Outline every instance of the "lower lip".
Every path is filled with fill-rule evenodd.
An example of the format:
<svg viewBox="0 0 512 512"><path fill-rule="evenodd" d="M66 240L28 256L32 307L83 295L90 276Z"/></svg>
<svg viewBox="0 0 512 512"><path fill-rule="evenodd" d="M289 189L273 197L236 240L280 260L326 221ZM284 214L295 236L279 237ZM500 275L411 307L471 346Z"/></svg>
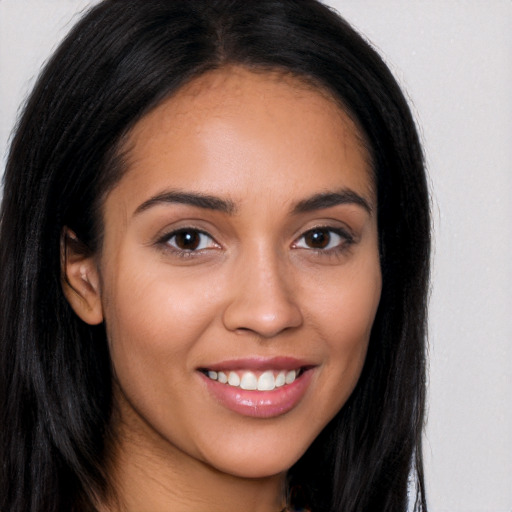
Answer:
<svg viewBox="0 0 512 512"><path fill-rule="evenodd" d="M213 395L215 399L228 409L243 416L259 418L273 418L284 414L290 411L297 406L303 397L307 390L311 381L313 370L310 369L305 371L292 383L270 391L251 391L220 383L209 378L201 372L200 374L205 381L209 392Z"/></svg>

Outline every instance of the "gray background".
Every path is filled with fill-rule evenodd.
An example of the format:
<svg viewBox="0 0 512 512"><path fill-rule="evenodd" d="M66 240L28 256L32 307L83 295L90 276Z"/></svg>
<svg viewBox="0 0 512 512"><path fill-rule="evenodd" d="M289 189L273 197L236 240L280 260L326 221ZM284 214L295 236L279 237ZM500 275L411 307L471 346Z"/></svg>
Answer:
<svg viewBox="0 0 512 512"><path fill-rule="evenodd" d="M512 0L329 0L330 4L365 34L381 53L407 91L422 133L432 187L435 237L434 271L430 323L430 361L429 420L425 436L425 451L429 500L432 512L512 512L512 241ZM0 155L4 155L17 110L32 85L41 65L78 16L78 12L93 2L85 0L0 0Z"/></svg>

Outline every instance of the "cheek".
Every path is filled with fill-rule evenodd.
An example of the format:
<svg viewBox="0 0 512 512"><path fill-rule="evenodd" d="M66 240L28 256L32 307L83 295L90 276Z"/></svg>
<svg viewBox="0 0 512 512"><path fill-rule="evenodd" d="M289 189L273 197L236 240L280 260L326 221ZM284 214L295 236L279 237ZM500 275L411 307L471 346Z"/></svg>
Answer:
<svg viewBox="0 0 512 512"><path fill-rule="evenodd" d="M338 290L337 313L332 312L333 318L338 320L332 323L333 338L340 340L339 344L341 349L351 350L359 345L363 346L367 345L380 298L381 286L380 272L366 274L364 279L353 278L346 281Z"/></svg>
<svg viewBox="0 0 512 512"><path fill-rule="evenodd" d="M105 314L112 361L116 375L120 378L134 373L146 376L153 374L156 369L169 367L178 360L186 364L186 355L208 327L215 316L215 304L210 290L195 279L168 274L162 271L162 267L138 265L136 261L130 261L123 266L119 266L116 279L107 284L104 295ZM169 380L173 379L172 373L164 372Z"/></svg>
<svg viewBox="0 0 512 512"><path fill-rule="evenodd" d="M354 268L350 271L331 276L312 298L310 313L313 325L324 341L327 349L325 371L329 375L325 381L325 395L330 397L336 405L334 409L339 409L348 398L359 378L365 359L372 327L380 299L381 287L381 274L378 258L373 258L368 262Z"/></svg>
<svg viewBox="0 0 512 512"><path fill-rule="evenodd" d="M309 303L314 310L312 317L317 318L317 328L323 330L330 341L337 345L350 347L350 346L368 338L371 330L380 299L382 283L380 265L378 257L374 256L343 269L326 276L321 286L312 282L308 289L312 291Z"/></svg>

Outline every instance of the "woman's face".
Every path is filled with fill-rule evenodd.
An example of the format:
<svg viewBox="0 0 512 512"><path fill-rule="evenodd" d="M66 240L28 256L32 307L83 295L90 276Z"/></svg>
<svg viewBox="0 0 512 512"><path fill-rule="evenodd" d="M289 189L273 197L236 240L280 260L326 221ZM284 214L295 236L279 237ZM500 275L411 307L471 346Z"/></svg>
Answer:
<svg viewBox="0 0 512 512"><path fill-rule="evenodd" d="M126 142L127 172L104 201L104 242L98 261L102 316L106 324L115 378L115 397L124 437L156 453L197 461L233 475L252 477L273 475L289 469L348 399L360 375L381 290L375 195L369 160L354 123L327 95L283 74L255 73L239 68L231 68L204 74L157 107L134 127Z"/></svg>

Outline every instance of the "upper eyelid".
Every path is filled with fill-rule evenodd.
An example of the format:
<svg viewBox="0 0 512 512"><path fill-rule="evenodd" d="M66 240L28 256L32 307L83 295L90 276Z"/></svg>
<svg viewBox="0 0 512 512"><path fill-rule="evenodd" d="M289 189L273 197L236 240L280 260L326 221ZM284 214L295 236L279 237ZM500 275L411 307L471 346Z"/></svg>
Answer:
<svg viewBox="0 0 512 512"><path fill-rule="evenodd" d="M205 230L191 225L192 226L186 226L175 228L162 230L162 232L155 237L157 242L163 242L170 239L175 236L181 232L186 231L193 231L207 236L213 240L217 243L215 238L212 234Z"/></svg>
<svg viewBox="0 0 512 512"><path fill-rule="evenodd" d="M302 231L299 235L295 237L295 240L298 240L306 235L311 232L317 230L325 230L333 232L348 239L355 239L356 237L352 230L347 227L333 226L331 225L321 224L309 228L304 231Z"/></svg>
<svg viewBox="0 0 512 512"><path fill-rule="evenodd" d="M167 238L171 238L175 236L180 233L189 231L198 233L198 234L207 236L213 240L214 240L214 237L209 233L203 230L195 228L182 228L171 231L167 234Z"/></svg>
<svg viewBox="0 0 512 512"><path fill-rule="evenodd" d="M347 241L354 241L357 237L355 233L347 226L335 226L331 224L323 223L319 223L301 231L295 235L292 241L292 245L295 245L296 243L310 232L316 230L321 230L321 229L333 232L347 239ZM217 245L221 247L224 245L218 241L216 236L212 235L210 231L208 231L201 227L192 224L178 227L174 227L171 229L164 229L153 239L157 243L166 243L173 237L181 232L189 230L197 232L208 237Z"/></svg>
<svg viewBox="0 0 512 512"><path fill-rule="evenodd" d="M325 227L320 227L309 229L299 236L295 238L291 246L294 249L312 251L322 254L327 254L339 252L345 250L355 242L355 238L344 229L328 227L324 226ZM333 233L341 239L335 247L325 248L303 247L301 242L307 234L313 231L322 229Z"/></svg>
<svg viewBox="0 0 512 512"><path fill-rule="evenodd" d="M156 239L156 245L165 250L172 253L176 256L183 257L198 257L206 251L219 248L221 247L214 237L207 232L196 228L190 228L184 227L169 231ZM176 235L184 231L194 231L209 238L210 242L208 243L208 247L204 247L199 249L184 249L173 246L170 242Z"/></svg>

